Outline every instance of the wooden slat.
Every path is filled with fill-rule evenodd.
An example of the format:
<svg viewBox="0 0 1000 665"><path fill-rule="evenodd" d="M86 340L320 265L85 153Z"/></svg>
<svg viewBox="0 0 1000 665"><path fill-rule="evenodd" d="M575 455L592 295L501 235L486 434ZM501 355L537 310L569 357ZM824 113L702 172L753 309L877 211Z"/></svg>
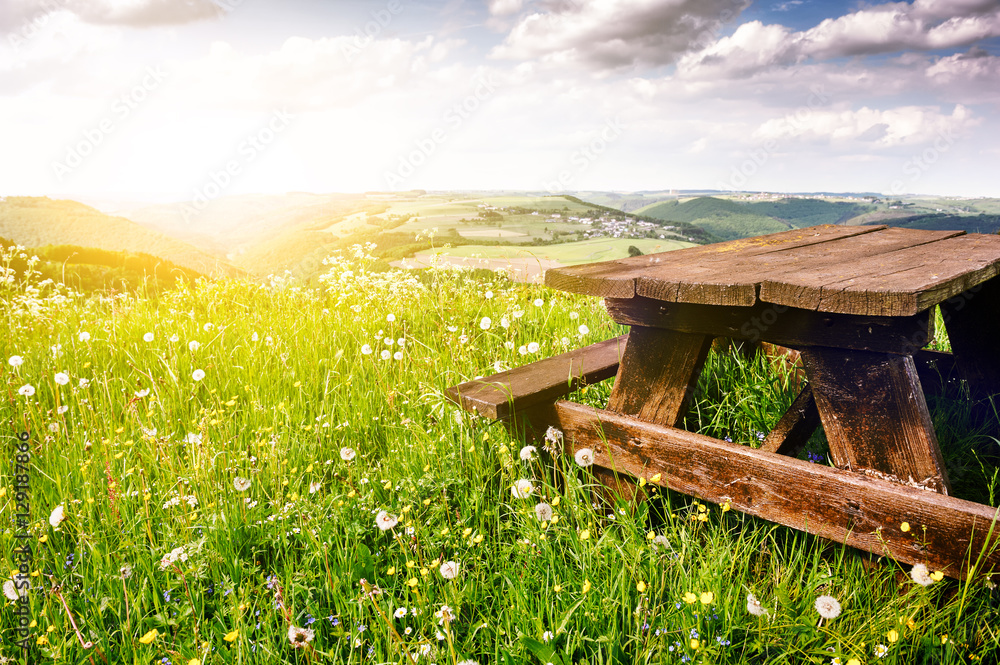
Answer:
<svg viewBox="0 0 1000 665"><path fill-rule="evenodd" d="M955 578L964 578L969 552L978 575L1000 570L1000 534L994 530L998 510L987 506L846 471L757 450L669 427L649 424L633 418L560 400L556 405L557 426L564 432L567 455L585 447L593 449L597 465L636 477L663 474L659 485L715 503L729 501L734 509L831 540L911 564L921 563ZM898 526L905 520L913 527L909 533L902 532Z"/></svg>
<svg viewBox="0 0 1000 665"><path fill-rule="evenodd" d="M819 226L701 246L650 255L585 265L551 269L546 271L545 282L550 288L601 297L629 298L635 294L635 281L649 269L664 265L674 266L676 270L693 274L708 264L719 262L732 262L734 256L744 257L825 243L842 238L871 233L887 227L882 226L856 227L823 225ZM746 289L741 287L735 304L743 304L748 296ZM752 299L744 304L753 304Z"/></svg>
<svg viewBox="0 0 1000 665"><path fill-rule="evenodd" d="M671 425L676 425L684 418L686 408L697 384L698 377L711 346L712 338L708 336L640 326L633 326L619 367L608 408L617 412L636 416L648 422Z"/></svg>
<svg viewBox="0 0 1000 665"><path fill-rule="evenodd" d="M925 311L910 317L878 317L820 313L812 310L762 303L749 307L727 307L682 303L666 303L638 296L630 299L607 298L605 303L612 319L621 324L666 328L683 332L757 341L764 340L785 346L800 347L815 345L908 354L912 354L929 340L932 334L930 312Z"/></svg>
<svg viewBox="0 0 1000 665"><path fill-rule="evenodd" d="M801 453L809 439L820 424L820 416L810 385L805 385L790 407L764 440L759 450L786 456L796 457Z"/></svg>
<svg viewBox="0 0 1000 665"><path fill-rule="evenodd" d="M765 301L830 312L892 316L910 315L938 304L1000 274L1000 235L967 234L941 240L929 244L843 264L820 264L804 267L800 273L761 283L760 298Z"/></svg>
<svg viewBox="0 0 1000 665"><path fill-rule="evenodd" d="M753 305L758 289L764 282L782 284L787 275L794 283L801 274L828 266L839 274L855 275L864 273L868 265L901 250L925 245L962 234L962 231L933 231L891 228L884 228L866 234L842 237L826 242L762 252L743 252L724 262L701 263L695 267L672 261L646 267L636 284L636 294L660 300L718 305Z"/></svg>
<svg viewBox="0 0 1000 665"><path fill-rule="evenodd" d="M550 402L575 390L582 385L591 384L615 376L629 335L624 335L612 339L542 360L481 379L469 381L446 389L447 397L468 410L492 419L502 419L510 417L514 412L525 410L540 403Z"/></svg>
<svg viewBox="0 0 1000 665"><path fill-rule="evenodd" d="M946 470L912 356L818 347L801 349L801 357L815 398L829 446L831 458L836 465L857 471L869 470L894 476L903 482L915 482L925 487L947 494L949 485Z"/></svg>

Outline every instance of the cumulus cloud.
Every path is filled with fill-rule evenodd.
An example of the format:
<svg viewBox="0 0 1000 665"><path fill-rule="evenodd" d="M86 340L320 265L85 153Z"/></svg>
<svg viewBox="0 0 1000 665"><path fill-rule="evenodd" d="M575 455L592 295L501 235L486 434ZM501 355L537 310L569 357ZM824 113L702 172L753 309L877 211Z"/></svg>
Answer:
<svg viewBox="0 0 1000 665"><path fill-rule="evenodd" d="M774 141L785 143L793 141L828 145L832 147L851 150L856 149L859 142L870 148L892 148L927 144L942 136L951 137L965 132L981 122L966 106L957 104L949 115L937 107L905 106L881 110L864 107L857 109L806 109L764 122L754 133L754 139L761 142Z"/></svg>
<svg viewBox="0 0 1000 665"><path fill-rule="evenodd" d="M802 63L807 60L822 61L842 57L874 55L907 51L928 51L969 46L979 41L1000 35L1000 5L994 0L962 0L946 3L941 0L919 0L912 5L904 2L871 6L843 16L827 19L809 30L794 32L781 25L765 25L757 20L743 24L732 35L718 39L698 52L686 55L679 64L680 74L690 77L719 78L741 78L772 67Z"/></svg>
<svg viewBox="0 0 1000 665"><path fill-rule="evenodd" d="M552 3L521 18L508 34L504 42L492 52L493 57L520 60L541 59L552 62L568 62L581 63L599 70L616 69L636 65L657 66L671 64L681 55L712 40L715 32L726 22L736 17L745 5L743 0L589 0L585 2Z"/></svg>
<svg viewBox="0 0 1000 665"><path fill-rule="evenodd" d="M488 5L488 9L491 15L496 16L508 16L516 13L521 10L524 4L524 0L489 0Z"/></svg>
<svg viewBox="0 0 1000 665"><path fill-rule="evenodd" d="M224 12L223 6L210 0L5 0L0 11L0 31L17 34L45 22L48 16L61 12L68 12L89 23L97 24L142 27L183 24L206 19L219 18ZM226 0L228 6L235 6L243 0Z"/></svg>

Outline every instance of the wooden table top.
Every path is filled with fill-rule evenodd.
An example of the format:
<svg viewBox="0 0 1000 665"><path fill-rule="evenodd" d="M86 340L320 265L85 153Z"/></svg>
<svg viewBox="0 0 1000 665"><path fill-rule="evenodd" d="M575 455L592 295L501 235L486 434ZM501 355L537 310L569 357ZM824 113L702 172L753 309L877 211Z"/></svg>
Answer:
<svg viewBox="0 0 1000 665"><path fill-rule="evenodd" d="M610 298L646 297L660 301L750 307L759 301L832 313L884 316L911 316L1000 274L1000 236L949 231L936 231L868 226L823 225L767 235L618 260L547 270L545 281L548 286L565 291Z"/></svg>

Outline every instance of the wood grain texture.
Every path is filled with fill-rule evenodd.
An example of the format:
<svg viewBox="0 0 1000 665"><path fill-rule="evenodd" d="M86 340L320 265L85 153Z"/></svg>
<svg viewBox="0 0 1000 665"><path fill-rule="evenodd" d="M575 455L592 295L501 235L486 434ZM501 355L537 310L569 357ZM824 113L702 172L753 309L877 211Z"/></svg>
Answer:
<svg viewBox="0 0 1000 665"><path fill-rule="evenodd" d="M604 263L548 270L545 283L555 288L604 297L631 298L637 295L662 301L731 306L750 306L759 301L832 313L880 316L912 316L1000 274L1000 236L898 228L818 226L804 229Z"/></svg>
<svg viewBox="0 0 1000 665"><path fill-rule="evenodd" d="M727 261L703 262L693 265L672 261L649 266L637 280L636 294L667 301L721 305L752 305L762 282L784 284L786 279L796 282L800 274L828 267L840 274L860 274L854 271L864 271L866 262L900 250L928 244L961 234L961 231L932 231L890 228L885 228L860 235L847 235L825 242L781 248L765 252L746 251L729 256Z"/></svg>
<svg viewBox="0 0 1000 665"><path fill-rule="evenodd" d="M661 485L717 504L729 501L734 509L838 542L911 564L921 563L955 578L963 579L971 559L977 575L1000 571L1000 533L994 529L998 511L987 506L846 471L757 450L670 427L650 424L633 418L560 400L555 406L558 427L565 433L566 455L585 447L593 449L597 466L614 468L640 478L662 473ZM905 534L898 527L904 520L913 527Z"/></svg>
<svg viewBox="0 0 1000 665"><path fill-rule="evenodd" d="M648 422L675 425L681 421L697 383L700 372L711 346L712 338L708 336L640 326L632 326L609 401L608 409L621 413L636 416Z"/></svg>
<svg viewBox="0 0 1000 665"><path fill-rule="evenodd" d="M492 419L508 418L515 412L540 403L551 402L575 390L583 385L595 383L616 375L620 359L629 336L625 335L477 380L469 381L446 389L446 396L452 401L471 411Z"/></svg>
<svg viewBox="0 0 1000 665"><path fill-rule="evenodd" d="M545 272L545 284L551 288L601 297L629 298L635 294L636 280L648 270L669 264L673 269L693 275L702 270L717 271L718 264L730 264L736 256L748 256L829 242L841 238L865 234L884 229L884 226L854 227L824 225L801 229L656 254L598 263L551 269ZM741 304L749 292L741 287L739 296Z"/></svg>
<svg viewBox="0 0 1000 665"><path fill-rule="evenodd" d="M948 478L913 359L907 356L820 347L802 348L801 356L828 441L831 459L837 466L858 471L866 470L894 476L904 483L911 482L947 494L949 490Z"/></svg>
<svg viewBox="0 0 1000 665"><path fill-rule="evenodd" d="M607 298L605 304L612 319L621 324L665 328L693 334L703 334L753 342L764 341L795 348L817 345L905 354L912 354L932 337L930 310L908 317L884 317L832 314L774 304L758 303L751 307L727 307L711 305L661 302L651 298L637 296L629 299Z"/></svg>
<svg viewBox="0 0 1000 665"><path fill-rule="evenodd" d="M792 457L796 457L801 453L809 439L820 424L820 416L810 385L805 385L790 407L764 440L759 450L771 453Z"/></svg>
<svg viewBox="0 0 1000 665"><path fill-rule="evenodd" d="M942 314L960 375L967 381L974 397L981 399L1000 393L1000 314L1000 278L995 278L949 299L941 304Z"/></svg>
<svg viewBox="0 0 1000 665"><path fill-rule="evenodd" d="M821 263L774 281L766 280L761 284L760 297L764 301L831 312L885 316L902 316L911 315L940 303L1000 274L1000 235L969 234L944 239L928 244L878 255L858 258L842 265Z"/></svg>

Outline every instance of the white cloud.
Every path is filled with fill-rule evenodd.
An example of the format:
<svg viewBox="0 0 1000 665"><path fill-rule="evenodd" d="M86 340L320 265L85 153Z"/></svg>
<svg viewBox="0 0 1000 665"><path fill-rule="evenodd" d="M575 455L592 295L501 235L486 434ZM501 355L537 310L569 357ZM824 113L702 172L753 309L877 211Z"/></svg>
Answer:
<svg viewBox="0 0 1000 665"><path fill-rule="evenodd" d="M682 54L712 40L715 31L742 11L744 4L741 0L589 0L585 2L568 2L552 7L547 11L536 11L520 19L501 44L492 53L493 57L525 60L538 58L557 63L576 62L601 70L614 69L636 65L660 66L673 63Z"/></svg>
<svg viewBox="0 0 1000 665"><path fill-rule="evenodd" d="M224 12L223 7L210 0L5 0L5 6L0 12L0 30L15 34L31 29L32 25L44 22L47 16L61 12L68 12L89 23L141 27L182 24L220 17ZM243 0L226 0L234 7Z"/></svg>
<svg viewBox="0 0 1000 665"><path fill-rule="evenodd" d="M66 7L90 23L125 25L140 27L180 24L220 17L223 13L222 8L210 0L66 0Z"/></svg>
<svg viewBox="0 0 1000 665"><path fill-rule="evenodd" d="M1000 35L1000 6L996 1L974 0L945 4L938 0L927 0L912 4L890 3L869 7L840 17L827 19L809 30L793 32L781 25L767 25L754 21L742 24L733 35L721 38L697 52L686 55L678 65L682 76L689 78L741 78L771 68L803 63L808 60L821 61L842 57L871 55L909 51L927 51L962 47Z"/></svg>
<svg viewBox="0 0 1000 665"><path fill-rule="evenodd" d="M488 9L491 15L496 16L508 16L516 13L520 11L524 4L524 0L488 0Z"/></svg>
<svg viewBox="0 0 1000 665"><path fill-rule="evenodd" d="M785 144L796 142L817 143L847 151L902 147L926 144L943 135L950 137L963 134L981 122L967 107L957 104L949 115L934 107L904 106L882 110L865 107L856 110L812 109L805 107L796 112L766 121L754 132L753 137L758 142L776 141Z"/></svg>

